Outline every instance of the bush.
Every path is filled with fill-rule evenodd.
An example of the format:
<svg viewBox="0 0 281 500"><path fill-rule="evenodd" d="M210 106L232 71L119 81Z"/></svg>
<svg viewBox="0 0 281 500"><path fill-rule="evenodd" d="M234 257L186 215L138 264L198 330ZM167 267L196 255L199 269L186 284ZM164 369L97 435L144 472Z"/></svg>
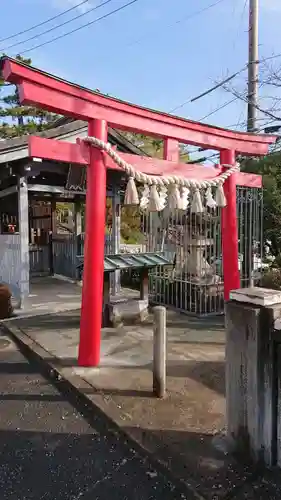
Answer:
<svg viewBox="0 0 281 500"><path fill-rule="evenodd" d="M265 288L268 288L276 290L281 290L281 268L271 268L270 270L266 271L262 278L261 279L261 286Z"/></svg>

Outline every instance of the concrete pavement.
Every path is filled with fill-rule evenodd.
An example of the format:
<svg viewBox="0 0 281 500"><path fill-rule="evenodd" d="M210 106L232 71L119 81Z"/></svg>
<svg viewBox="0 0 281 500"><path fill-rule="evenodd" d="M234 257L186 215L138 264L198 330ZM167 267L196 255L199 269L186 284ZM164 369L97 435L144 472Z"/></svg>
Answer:
<svg viewBox="0 0 281 500"><path fill-rule="evenodd" d="M185 496L183 488L171 482L159 467L151 464L150 460L140 455L110 431L104 432L104 425L96 415L94 428L88 420L77 400L75 408L58 389L52 385L41 375L38 365L27 361L12 342L2 334L0 338L0 494L1 500L117 500L143 500L194 499L191 494Z"/></svg>
<svg viewBox="0 0 281 500"><path fill-rule="evenodd" d="M157 400L152 394L151 360L152 354L152 331L151 320L142 325L127 326L119 329L103 329L102 360L99 368L82 369L77 366L77 350L79 335L79 310L33 318L21 319L5 323L11 334L29 352L51 373L66 383L72 393L79 396L82 404L94 415L99 414L104 415L105 428L113 426L123 438L127 437L129 442L140 446L170 471L173 477L179 479L186 489L187 498L201 500L279 500L281 496L281 476L279 471L267 471L236 460L221 447L219 437L224 430L225 421L224 412L224 333L222 320L215 318L203 321L169 312L167 328L168 336L168 365L167 369L168 393L164 400ZM178 498L173 493L170 499Z"/></svg>

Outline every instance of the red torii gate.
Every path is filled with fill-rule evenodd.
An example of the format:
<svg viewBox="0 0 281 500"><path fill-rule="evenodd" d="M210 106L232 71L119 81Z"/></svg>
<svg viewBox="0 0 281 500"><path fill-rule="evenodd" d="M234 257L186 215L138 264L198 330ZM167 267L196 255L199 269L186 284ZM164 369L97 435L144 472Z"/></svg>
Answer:
<svg viewBox="0 0 281 500"><path fill-rule="evenodd" d="M188 165L179 163L179 142L220 150L220 165L234 165L236 154L261 156L268 152L269 145L275 142L276 136L247 134L223 129L158 112L109 97L68 82L12 59L4 56L1 61L3 79L17 85L21 104L38 106L49 111L88 121L88 135L107 142L107 126L142 133L164 139L164 160L159 160L127 154L120 154L127 162L133 164L136 169L148 173L158 175L175 174L202 180L217 177L226 167L219 166L207 168L201 165ZM80 366L98 366L100 359L100 349L102 305L105 213L106 199L106 168L114 169L118 168L108 156L97 148L32 136L29 142L29 150L30 156L65 162L87 165L86 226L84 261L84 272L80 329L79 360ZM229 177L224 186L227 205L222 211L222 238L224 281L224 296L227 301L230 290L240 288L240 279L238 265L238 245L236 203L236 185L255 187L262 187L262 177L252 174L239 173Z"/></svg>

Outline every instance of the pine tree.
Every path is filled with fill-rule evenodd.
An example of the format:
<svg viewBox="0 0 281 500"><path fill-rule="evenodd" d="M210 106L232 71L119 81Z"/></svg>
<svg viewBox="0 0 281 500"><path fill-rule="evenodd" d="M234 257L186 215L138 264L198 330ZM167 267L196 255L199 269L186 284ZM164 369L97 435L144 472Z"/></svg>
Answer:
<svg viewBox="0 0 281 500"><path fill-rule="evenodd" d="M30 106L23 106L20 104L18 92L17 88L12 85L6 83L0 79L0 138L5 139L16 137L41 131L51 126L50 125L56 116L43 110ZM27 65L31 65L31 59L26 59L18 55L15 59ZM6 89L13 89L10 94Z"/></svg>

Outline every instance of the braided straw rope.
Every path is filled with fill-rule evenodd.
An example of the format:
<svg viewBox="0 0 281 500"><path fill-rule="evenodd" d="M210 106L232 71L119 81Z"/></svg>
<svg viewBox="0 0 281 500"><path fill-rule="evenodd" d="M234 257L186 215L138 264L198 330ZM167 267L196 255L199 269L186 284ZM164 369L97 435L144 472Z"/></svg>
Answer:
<svg viewBox="0 0 281 500"><path fill-rule="evenodd" d="M155 185L161 187L166 187L170 185L176 185L183 187L197 189L201 188L206 189L210 187L216 187L223 184L232 174L239 172L240 168L240 164L232 165L222 165L225 167L230 167L223 173L211 180L207 180L201 181L193 179L189 179L173 175L171 176L153 176L137 171L133 166L122 159L114 149L112 149L111 145L95 137L87 137L82 140L94 146L107 153L118 166L122 168L128 175L130 177L142 184L146 184L150 186Z"/></svg>

